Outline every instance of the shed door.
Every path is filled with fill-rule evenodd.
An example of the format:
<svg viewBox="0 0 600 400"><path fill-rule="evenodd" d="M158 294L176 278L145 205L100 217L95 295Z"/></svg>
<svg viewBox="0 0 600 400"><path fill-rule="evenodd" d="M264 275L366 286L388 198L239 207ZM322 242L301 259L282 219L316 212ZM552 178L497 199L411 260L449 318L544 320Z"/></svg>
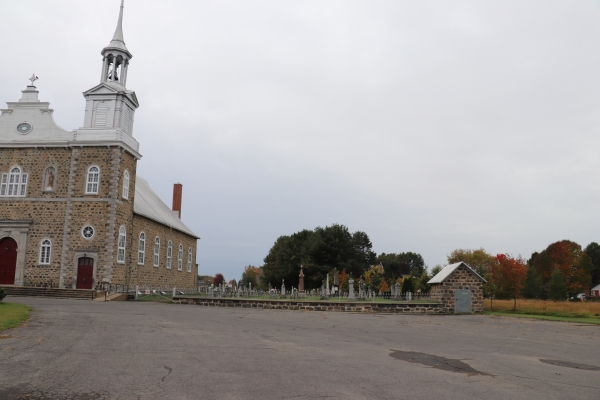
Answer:
<svg viewBox="0 0 600 400"><path fill-rule="evenodd" d="M471 290L455 290L455 313L471 313Z"/></svg>
<svg viewBox="0 0 600 400"><path fill-rule="evenodd" d="M77 282L76 289L92 289L93 277L93 259L88 257L83 257L78 260Z"/></svg>
<svg viewBox="0 0 600 400"><path fill-rule="evenodd" d="M15 280L16 265L17 257L17 244L15 240L8 237L0 240L0 284L4 284L13 285Z"/></svg>

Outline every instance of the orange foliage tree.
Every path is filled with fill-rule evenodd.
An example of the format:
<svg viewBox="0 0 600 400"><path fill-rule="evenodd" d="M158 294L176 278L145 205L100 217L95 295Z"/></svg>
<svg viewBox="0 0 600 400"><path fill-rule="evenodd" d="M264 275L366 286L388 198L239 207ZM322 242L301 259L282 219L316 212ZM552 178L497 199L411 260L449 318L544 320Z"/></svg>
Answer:
<svg viewBox="0 0 600 400"><path fill-rule="evenodd" d="M385 278L384 277L381 281L379 288L380 292L383 293L384 293L390 290L389 287L389 286L385 280Z"/></svg>
<svg viewBox="0 0 600 400"><path fill-rule="evenodd" d="M550 245L535 258L534 265L534 269L542 278L545 285L548 285L552 274L554 270L558 269L562 274L569 287L569 291L573 293L588 290L591 285L591 274L593 267L591 258L584 252L579 244L568 240L563 240Z"/></svg>
<svg viewBox="0 0 600 400"><path fill-rule="evenodd" d="M489 275L491 278L493 283L499 294L514 299L513 311L516 309L516 299L519 297L524 286L528 271L526 261L521 257L514 257L504 254L498 254L494 259L495 263L491 266Z"/></svg>

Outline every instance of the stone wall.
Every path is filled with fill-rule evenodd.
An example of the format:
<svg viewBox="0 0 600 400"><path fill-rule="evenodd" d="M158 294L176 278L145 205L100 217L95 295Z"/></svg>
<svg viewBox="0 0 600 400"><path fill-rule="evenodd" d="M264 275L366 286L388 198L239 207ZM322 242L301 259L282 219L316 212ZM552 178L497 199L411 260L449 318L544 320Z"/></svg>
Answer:
<svg viewBox="0 0 600 400"><path fill-rule="evenodd" d="M424 314L440 314L445 312L441 304L434 302L407 302L389 303L367 302L331 302L321 301L317 302L303 301L272 300L225 298L211 298L187 296L175 296L173 302L180 304L188 304L204 306L219 307L255 308L268 309L293 310L318 311L343 312L366 312L389 313Z"/></svg>
<svg viewBox="0 0 600 400"><path fill-rule="evenodd" d="M133 236L135 236L135 243L132 248L132 271L131 284L143 287L169 287L192 288L196 287L197 272L196 261L197 239L184 233L161 224L135 213L133 221ZM144 264L138 264L139 235L143 231L145 236ZM158 266L154 266L154 245L157 235L160 239L159 262ZM167 246L170 239L172 243L172 255L171 268L167 270ZM178 270L178 253L180 243L183 247L182 268ZM188 250L192 248L192 260L191 271L188 273Z"/></svg>
<svg viewBox="0 0 600 400"><path fill-rule="evenodd" d="M455 313L455 290L465 289L471 291L471 308L472 312L483 312L483 282L469 269L461 264L453 273L440 284L432 284L430 295L442 303L444 313Z"/></svg>

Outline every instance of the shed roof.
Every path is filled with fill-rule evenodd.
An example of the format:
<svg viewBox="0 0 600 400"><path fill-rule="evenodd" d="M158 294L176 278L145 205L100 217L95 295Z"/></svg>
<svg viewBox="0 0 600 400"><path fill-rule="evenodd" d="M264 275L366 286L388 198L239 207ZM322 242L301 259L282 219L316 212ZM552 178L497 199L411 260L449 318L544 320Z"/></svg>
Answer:
<svg viewBox="0 0 600 400"><path fill-rule="evenodd" d="M157 194L152 191L147 181L137 175L136 179L134 205L134 213L148 218L199 239L199 237L185 225L169 207L159 198Z"/></svg>
<svg viewBox="0 0 600 400"><path fill-rule="evenodd" d="M428 284L441 283L447 279L457 268L463 265L467 268L477 277L482 281L485 282L487 281L482 277L464 262L457 262L459 263L450 264L446 266L437 274L430 280L429 279Z"/></svg>
<svg viewBox="0 0 600 400"><path fill-rule="evenodd" d="M600 284L596 286L591 289L592 290L600 290Z"/></svg>

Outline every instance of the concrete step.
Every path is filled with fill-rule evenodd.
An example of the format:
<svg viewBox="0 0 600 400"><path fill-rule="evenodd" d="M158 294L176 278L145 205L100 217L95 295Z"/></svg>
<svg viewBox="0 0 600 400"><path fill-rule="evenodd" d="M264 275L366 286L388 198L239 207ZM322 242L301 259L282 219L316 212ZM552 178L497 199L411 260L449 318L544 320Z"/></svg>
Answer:
<svg viewBox="0 0 600 400"><path fill-rule="evenodd" d="M93 300L96 296L96 292L92 290L70 289L66 289L35 287L25 287L2 285L1 287L7 295L14 296L41 297L69 298L78 299L86 299Z"/></svg>
<svg viewBox="0 0 600 400"><path fill-rule="evenodd" d="M98 295L94 301L126 301L128 300L128 296L127 294L115 293L107 294L106 297L103 291L102 293L98 293Z"/></svg>

